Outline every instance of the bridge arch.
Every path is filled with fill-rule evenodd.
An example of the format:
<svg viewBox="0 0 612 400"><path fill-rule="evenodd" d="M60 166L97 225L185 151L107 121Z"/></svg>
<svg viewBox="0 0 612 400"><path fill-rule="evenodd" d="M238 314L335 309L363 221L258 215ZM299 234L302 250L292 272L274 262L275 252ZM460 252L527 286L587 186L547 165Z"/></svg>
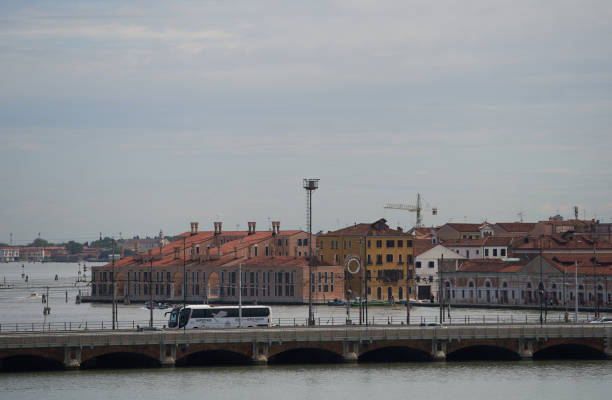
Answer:
<svg viewBox="0 0 612 400"><path fill-rule="evenodd" d="M565 359L603 359L607 358L605 352L601 349L587 344L575 342L570 342L566 343L559 343L550 345L540 348L534 352L533 357L534 360Z"/></svg>
<svg viewBox="0 0 612 400"><path fill-rule="evenodd" d="M334 351L328 349L315 347L297 347L286 350L277 352L276 354L269 356L268 361L269 364L308 364L331 363L339 363L343 361L342 355Z"/></svg>
<svg viewBox="0 0 612 400"><path fill-rule="evenodd" d="M206 350L194 351L189 353L176 360L176 367L196 366L219 365L245 365L251 363L251 358L243 353L228 350L218 349L204 349Z"/></svg>
<svg viewBox="0 0 612 400"><path fill-rule="evenodd" d="M124 369L135 368L149 368L160 367L160 363L158 359L149 355L138 352L128 351L115 351L101 354L96 356L90 357L85 361L81 362L81 369L115 369L120 368Z"/></svg>
<svg viewBox="0 0 612 400"><path fill-rule="evenodd" d="M388 346L384 347L379 347L362 353L358 358L359 362L398 362L421 361L431 361L431 354L423 350L412 347L402 346Z"/></svg>
<svg viewBox="0 0 612 400"><path fill-rule="evenodd" d="M64 369L63 363L54 358L35 354L20 354L18 355L13 355L0 359L0 372L10 372L33 371L60 370Z"/></svg>
<svg viewBox="0 0 612 400"><path fill-rule="evenodd" d="M512 361L520 360L520 357L517 351L509 349L508 347L491 344L473 344L453 349L452 351L448 352L446 359L449 361L464 361L487 360Z"/></svg>

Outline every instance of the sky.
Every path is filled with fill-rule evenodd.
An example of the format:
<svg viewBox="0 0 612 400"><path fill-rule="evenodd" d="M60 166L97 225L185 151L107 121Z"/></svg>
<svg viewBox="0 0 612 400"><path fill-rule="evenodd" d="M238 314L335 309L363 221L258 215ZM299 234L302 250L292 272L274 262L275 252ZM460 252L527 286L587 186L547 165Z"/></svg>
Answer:
<svg viewBox="0 0 612 400"><path fill-rule="evenodd" d="M412 227L415 213L383 209L386 203L414 204L420 192L427 208L438 207L438 216L423 213L426 226L450 222L501 222L542 220L558 213L570 218L573 206L580 206L580 217L612 221L612 3L608 1L445 1L374 1L352 0L295 2L281 1L103 1L0 1L0 242L28 243L39 235L50 241L93 240L100 234L117 238L189 231L189 221L199 221L201 230L213 230L213 221L223 221L225 230L247 229L247 221L257 221L257 229L269 229L270 221L281 220L281 229L307 229L304 178L320 178L319 189L313 193L313 231L332 230L357 222L370 222L385 217L391 226Z"/></svg>

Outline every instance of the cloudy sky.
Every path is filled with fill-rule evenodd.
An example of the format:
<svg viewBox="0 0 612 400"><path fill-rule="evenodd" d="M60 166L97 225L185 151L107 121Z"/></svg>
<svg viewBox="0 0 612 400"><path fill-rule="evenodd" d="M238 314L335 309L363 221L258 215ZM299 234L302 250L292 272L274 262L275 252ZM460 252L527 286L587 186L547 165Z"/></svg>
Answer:
<svg viewBox="0 0 612 400"><path fill-rule="evenodd" d="M586 217L612 221L612 3L608 1L372 1L350 0L297 2L279 1L103 1L0 1L0 242L29 242L39 234L50 240L90 240L98 235L171 234L187 230L189 221L200 221L201 228L212 229L213 220L223 220L225 229L246 229L246 221L257 220L259 229L267 229L269 220L281 220L281 228L306 228L305 195L300 181L304 177L320 177L320 189L314 193L314 230L325 230L384 217L393 225L413 225L415 214L382 209L385 202L415 203L417 191L440 212L437 217L425 214L426 224L468 221L516 221L521 211L529 221L544 219L558 212L567 217L575 204Z"/></svg>

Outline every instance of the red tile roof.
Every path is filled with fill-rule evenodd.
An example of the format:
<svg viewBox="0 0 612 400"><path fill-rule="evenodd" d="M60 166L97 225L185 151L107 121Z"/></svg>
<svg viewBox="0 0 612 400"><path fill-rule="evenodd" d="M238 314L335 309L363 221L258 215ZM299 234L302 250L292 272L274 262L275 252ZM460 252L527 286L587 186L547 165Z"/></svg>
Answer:
<svg viewBox="0 0 612 400"><path fill-rule="evenodd" d="M444 241L441 245L448 247L482 247L487 239L484 238L477 239L452 239Z"/></svg>
<svg viewBox="0 0 612 400"><path fill-rule="evenodd" d="M372 223L362 223L347 227L334 231L330 231L324 234L320 234L319 237L334 236L401 236L412 237L409 233L389 228L385 219L380 219Z"/></svg>
<svg viewBox="0 0 612 400"><path fill-rule="evenodd" d="M414 251L414 255L415 257L420 255L429 250L437 246L439 244L436 244L432 243L431 239L416 239L413 241Z"/></svg>
<svg viewBox="0 0 612 400"><path fill-rule="evenodd" d="M466 260L459 263L458 272L518 272L523 266L523 264L512 261L504 261L497 259L475 259L471 260Z"/></svg>
<svg viewBox="0 0 612 400"><path fill-rule="evenodd" d="M479 228L484 224L466 223L447 223L446 225L460 232L479 232Z"/></svg>
<svg viewBox="0 0 612 400"><path fill-rule="evenodd" d="M499 227L500 227L509 233L527 233L534 229L536 225L536 223L513 222L508 223L504 222L494 224Z"/></svg>

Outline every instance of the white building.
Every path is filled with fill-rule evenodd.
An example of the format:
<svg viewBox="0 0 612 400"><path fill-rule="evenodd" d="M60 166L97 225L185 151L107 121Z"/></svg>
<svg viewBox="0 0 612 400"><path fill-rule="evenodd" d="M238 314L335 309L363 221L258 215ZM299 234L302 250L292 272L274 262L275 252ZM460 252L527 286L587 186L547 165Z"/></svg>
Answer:
<svg viewBox="0 0 612 400"><path fill-rule="evenodd" d="M438 267L441 260L463 260L464 257L439 244L435 244L419 243L415 243L415 262L414 266L415 274L415 289L416 299L423 300L431 300L432 295L435 301L438 299L439 281Z"/></svg>
<svg viewBox="0 0 612 400"><path fill-rule="evenodd" d="M18 260L20 255L19 248L17 247L6 247L4 248L0 248L0 261L3 262L13 262Z"/></svg>

